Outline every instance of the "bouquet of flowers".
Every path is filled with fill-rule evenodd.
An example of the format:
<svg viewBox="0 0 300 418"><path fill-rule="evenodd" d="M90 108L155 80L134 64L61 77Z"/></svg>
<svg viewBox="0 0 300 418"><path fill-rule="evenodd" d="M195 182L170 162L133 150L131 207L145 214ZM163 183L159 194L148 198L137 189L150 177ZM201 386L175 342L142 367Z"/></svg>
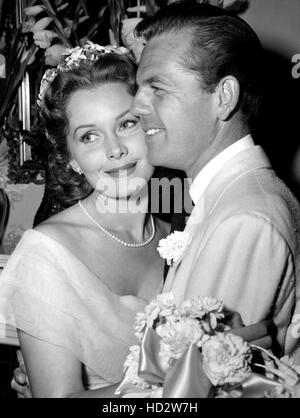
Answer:
<svg viewBox="0 0 300 418"><path fill-rule="evenodd" d="M230 332L230 327L227 323L222 301L211 297L198 297L184 301L177 307L172 293L165 293L158 296L146 306L145 311L136 315L135 332L140 344L130 347L130 352L124 364L125 374L123 379L116 391L118 395L125 397L165 397L169 398L240 397L300 397L300 367L295 367L287 357L280 360L261 347L250 345L237 335ZM256 360L259 354L260 361Z"/></svg>

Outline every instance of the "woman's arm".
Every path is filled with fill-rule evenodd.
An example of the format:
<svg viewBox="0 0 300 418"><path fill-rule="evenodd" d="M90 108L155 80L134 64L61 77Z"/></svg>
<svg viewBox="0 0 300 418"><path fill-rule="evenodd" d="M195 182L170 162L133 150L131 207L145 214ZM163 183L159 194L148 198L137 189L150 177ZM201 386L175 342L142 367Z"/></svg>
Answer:
<svg viewBox="0 0 300 418"><path fill-rule="evenodd" d="M104 388L88 391L84 389L82 378L82 363L75 357L73 353L62 347L53 345L41 340L37 339L26 333L18 331L20 343L23 354L27 372L33 397L49 397L53 398L68 397L94 397L98 398L113 397L117 385L112 385Z"/></svg>

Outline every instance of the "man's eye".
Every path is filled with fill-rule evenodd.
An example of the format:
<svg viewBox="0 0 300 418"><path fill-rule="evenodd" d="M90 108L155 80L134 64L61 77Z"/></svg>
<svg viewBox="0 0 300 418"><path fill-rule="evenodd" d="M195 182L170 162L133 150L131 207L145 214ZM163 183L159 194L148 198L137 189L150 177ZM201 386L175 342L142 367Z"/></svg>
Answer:
<svg viewBox="0 0 300 418"><path fill-rule="evenodd" d="M89 132L85 134L80 138L80 142L86 143L90 143L95 141L96 140L103 140L103 136L97 133L91 132Z"/></svg>
<svg viewBox="0 0 300 418"><path fill-rule="evenodd" d="M154 91L158 91L161 89L159 87L155 85L151 85L152 90Z"/></svg>
<svg viewBox="0 0 300 418"><path fill-rule="evenodd" d="M158 94L158 95L162 93L163 93L163 89L159 86L155 85L151 85L151 88L154 93L154 94Z"/></svg>
<svg viewBox="0 0 300 418"><path fill-rule="evenodd" d="M120 123L119 127L121 131L124 130L132 128L136 126L139 122L138 120L125 120Z"/></svg>

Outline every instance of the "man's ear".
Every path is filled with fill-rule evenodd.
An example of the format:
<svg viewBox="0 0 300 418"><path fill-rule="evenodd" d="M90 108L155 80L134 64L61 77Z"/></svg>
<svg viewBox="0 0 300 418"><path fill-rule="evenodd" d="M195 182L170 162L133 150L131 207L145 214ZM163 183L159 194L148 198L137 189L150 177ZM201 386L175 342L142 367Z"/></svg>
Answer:
<svg viewBox="0 0 300 418"><path fill-rule="evenodd" d="M240 92L240 86L238 81L235 77L231 76L226 76L220 80L216 88L216 91L218 99L218 114L219 118L223 121L227 120L236 108L239 100Z"/></svg>

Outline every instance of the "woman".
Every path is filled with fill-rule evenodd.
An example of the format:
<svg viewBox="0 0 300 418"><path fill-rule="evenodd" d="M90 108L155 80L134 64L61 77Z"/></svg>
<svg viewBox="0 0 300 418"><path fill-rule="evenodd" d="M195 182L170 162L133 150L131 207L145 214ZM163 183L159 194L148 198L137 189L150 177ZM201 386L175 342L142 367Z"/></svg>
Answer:
<svg viewBox="0 0 300 418"><path fill-rule="evenodd" d="M70 50L62 63L44 79L40 100L42 119L53 148L50 158L50 170L55 179L55 191L72 206L25 233L1 276L0 310L17 328L32 391L34 397L104 397L113 395L116 384L120 381L128 348L135 340L132 329L135 313L162 289L163 263L157 252L158 241L168 233L166 224L148 214L147 184L154 170L146 159L147 149L139 120L131 114L130 108L135 82L135 64L124 49L106 48L89 43L82 49Z"/></svg>

